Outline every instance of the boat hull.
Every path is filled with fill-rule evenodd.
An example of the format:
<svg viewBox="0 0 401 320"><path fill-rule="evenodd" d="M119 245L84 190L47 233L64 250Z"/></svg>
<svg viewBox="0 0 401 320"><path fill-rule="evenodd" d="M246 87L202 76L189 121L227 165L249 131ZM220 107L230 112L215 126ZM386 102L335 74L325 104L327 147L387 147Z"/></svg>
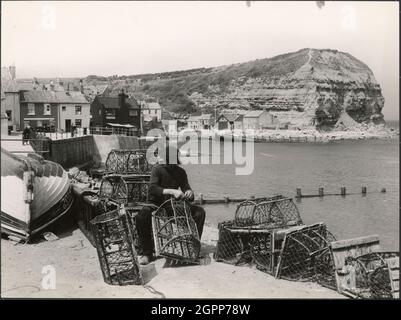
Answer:
<svg viewBox="0 0 401 320"><path fill-rule="evenodd" d="M52 162L30 157L16 156L2 149L1 152L2 159L1 174L1 232L7 234L16 236L26 240L46 227L58 219L69 211L73 203L73 195L69 179L67 173L59 164Z"/></svg>

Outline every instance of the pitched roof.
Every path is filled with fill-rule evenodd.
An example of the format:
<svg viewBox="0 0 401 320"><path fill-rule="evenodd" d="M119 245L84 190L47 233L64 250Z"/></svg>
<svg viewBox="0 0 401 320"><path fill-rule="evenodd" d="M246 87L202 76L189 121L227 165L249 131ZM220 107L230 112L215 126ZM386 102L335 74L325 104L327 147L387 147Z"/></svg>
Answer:
<svg viewBox="0 0 401 320"><path fill-rule="evenodd" d="M111 109L118 109L120 108L119 103L119 98L114 96L112 97L97 96L98 101L106 108ZM126 98L125 101L125 103L129 105L129 109L139 109L139 105L137 101L133 98Z"/></svg>
<svg viewBox="0 0 401 320"><path fill-rule="evenodd" d="M229 113L225 114L224 113L219 116L219 120L222 116L223 117L227 119L227 121L232 122L236 121L241 115L233 114Z"/></svg>
<svg viewBox="0 0 401 320"><path fill-rule="evenodd" d="M108 97L98 96L97 98L100 103L106 108L109 108L118 109L119 107L118 101L118 97Z"/></svg>
<svg viewBox="0 0 401 320"><path fill-rule="evenodd" d="M200 116L195 116L191 115L188 119L187 121L198 121L200 118Z"/></svg>
<svg viewBox="0 0 401 320"><path fill-rule="evenodd" d="M159 103L155 102L149 102L151 103L147 103L145 109L161 109L161 107Z"/></svg>
<svg viewBox="0 0 401 320"><path fill-rule="evenodd" d="M83 94L79 92L70 91L68 95L67 92L62 91L40 90L29 90L31 91L26 91L22 93L23 99L21 99L22 102L39 103L75 103L88 104L88 102Z"/></svg>
<svg viewBox="0 0 401 320"><path fill-rule="evenodd" d="M211 114L203 114L199 116L199 119L202 120L210 120L212 116Z"/></svg>
<svg viewBox="0 0 401 320"><path fill-rule="evenodd" d="M20 92L20 90L26 91L33 90L33 82L31 81L25 81L17 80L17 88Z"/></svg>
<svg viewBox="0 0 401 320"><path fill-rule="evenodd" d="M1 70L1 85L3 89L4 92L18 92L18 89L16 80L12 78L9 68L5 67L2 67Z"/></svg>
<svg viewBox="0 0 401 320"><path fill-rule="evenodd" d="M254 111L250 111L244 115L244 118L252 118L259 117L266 111L264 110L252 110Z"/></svg>
<svg viewBox="0 0 401 320"><path fill-rule="evenodd" d="M128 98L124 101L130 105L129 108L132 109L138 109L140 108L139 104L136 99L135 99L131 97L132 98Z"/></svg>

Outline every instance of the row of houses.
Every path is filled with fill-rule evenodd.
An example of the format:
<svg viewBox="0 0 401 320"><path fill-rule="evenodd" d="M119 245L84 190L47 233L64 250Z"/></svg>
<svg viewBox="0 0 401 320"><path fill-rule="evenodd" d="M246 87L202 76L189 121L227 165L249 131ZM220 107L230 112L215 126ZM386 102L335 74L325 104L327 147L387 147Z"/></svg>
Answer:
<svg viewBox="0 0 401 320"><path fill-rule="evenodd" d="M64 83L58 80L54 83L41 83L35 78L30 82L25 80L17 82L15 66L1 68L1 103L2 135L10 131L20 131L28 124L34 128L44 128L57 131L70 131L72 127L80 128L118 126L126 127L128 126L138 133L142 130L142 122L148 122L152 121L161 122L162 115L160 103L154 102L138 101L121 91L117 96L110 96L107 85L101 86L84 86L81 81L77 84Z"/></svg>
<svg viewBox="0 0 401 320"><path fill-rule="evenodd" d="M218 116L216 120L214 118L211 114L204 114L196 116L190 116L187 121L187 128L195 130L208 129L212 127L219 130L246 130L251 129L255 130L272 129L288 129L289 122L285 123L280 122L275 115L265 110L255 110L249 111L243 110L239 110L235 113L223 113Z"/></svg>

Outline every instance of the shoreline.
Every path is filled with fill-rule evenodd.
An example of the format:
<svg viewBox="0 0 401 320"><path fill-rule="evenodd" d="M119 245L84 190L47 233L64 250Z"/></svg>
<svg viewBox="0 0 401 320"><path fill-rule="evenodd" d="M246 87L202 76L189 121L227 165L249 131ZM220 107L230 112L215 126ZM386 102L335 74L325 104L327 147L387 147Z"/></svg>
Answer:
<svg viewBox="0 0 401 320"><path fill-rule="evenodd" d="M340 131L320 132L316 130L267 130L242 134L234 131L230 133L222 132L217 133L218 137L231 136L235 139L265 143L272 142L286 142L305 143L322 142L324 143L332 141L359 140L366 140L377 139L381 140L394 139L399 137L399 131L388 129L377 130L373 129L374 130L346 131Z"/></svg>
<svg viewBox="0 0 401 320"><path fill-rule="evenodd" d="M225 139L241 142L252 141L256 143L279 143L283 142L288 143L325 143L335 141L342 141L373 140L386 140L399 138L399 131L389 127L370 127L366 129L356 130L338 130L325 132L314 130L249 130L245 131L239 130L184 130L179 132L167 133L169 138L177 139L179 142L186 141L187 136L192 139L196 136L201 139ZM147 138L145 136L140 138Z"/></svg>

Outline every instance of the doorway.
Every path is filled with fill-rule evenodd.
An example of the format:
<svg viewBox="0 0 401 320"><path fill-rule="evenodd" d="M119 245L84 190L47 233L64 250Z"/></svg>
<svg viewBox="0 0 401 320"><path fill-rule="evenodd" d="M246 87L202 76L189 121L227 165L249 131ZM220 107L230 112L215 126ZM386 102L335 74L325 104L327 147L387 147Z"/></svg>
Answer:
<svg viewBox="0 0 401 320"><path fill-rule="evenodd" d="M66 132L70 132L71 130L71 119L66 119L65 122L65 130Z"/></svg>

